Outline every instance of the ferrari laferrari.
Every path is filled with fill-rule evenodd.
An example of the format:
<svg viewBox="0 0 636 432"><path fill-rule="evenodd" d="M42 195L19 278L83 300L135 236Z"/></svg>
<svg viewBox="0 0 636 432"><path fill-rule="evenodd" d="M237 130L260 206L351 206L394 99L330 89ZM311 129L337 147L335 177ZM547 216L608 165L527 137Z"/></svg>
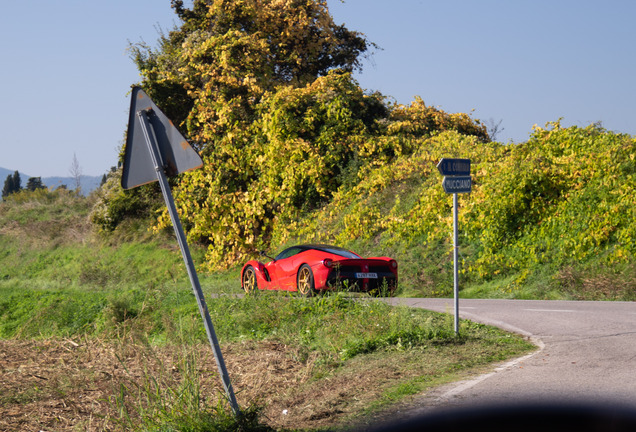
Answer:
<svg viewBox="0 0 636 432"><path fill-rule="evenodd" d="M266 263L256 260L251 260L244 265L241 272L241 285L247 294L257 290L274 290L295 291L304 296L309 297L322 292L339 289L379 295L392 293L398 286L398 265L396 260L386 257L363 258L354 252L335 246L316 244L307 244L289 247L272 259L264 253L260 255L271 259Z"/></svg>

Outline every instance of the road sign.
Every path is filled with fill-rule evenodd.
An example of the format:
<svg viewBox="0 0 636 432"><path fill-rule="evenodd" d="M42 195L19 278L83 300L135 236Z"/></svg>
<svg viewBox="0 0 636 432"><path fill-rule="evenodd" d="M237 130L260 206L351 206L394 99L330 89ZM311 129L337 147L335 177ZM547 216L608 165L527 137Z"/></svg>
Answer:
<svg viewBox="0 0 636 432"><path fill-rule="evenodd" d="M458 193L471 193L472 183L470 173L471 163L471 159L460 159L442 158L437 165L439 172L444 176L442 184L444 191L449 194L453 194L453 234L454 288L454 325L455 333L459 335L459 273L458 250Z"/></svg>
<svg viewBox="0 0 636 432"><path fill-rule="evenodd" d="M471 160L469 159L462 159L446 158L442 158L438 164L437 167L440 173L445 176L470 176Z"/></svg>
<svg viewBox="0 0 636 432"><path fill-rule="evenodd" d="M470 193L472 184L471 177L469 176L445 176L442 183L443 188L446 193Z"/></svg>
<svg viewBox="0 0 636 432"><path fill-rule="evenodd" d="M203 163L199 156L168 119L139 87L134 87L132 97L122 179L122 186L127 189L158 180L164 198L197 302L204 325L231 408L236 416L240 415L240 411L220 348L194 264L178 214L167 178L168 175L175 175L181 172L200 167Z"/></svg>
<svg viewBox="0 0 636 432"><path fill-rule="evenodd" d="M159 155L159 163L167 176L173 176L179 173L198 168L202 166L202 160L196 152L168 118L154 103L142 89L134 86L132 93L127 138L125 150L123 170L121 183L124 189L130 189L151 182L158 181L157 175L144 134L144 128L141 123L142 119L137 113L144 112L147 120L151 127L147 132L152 134L152 140L157 144Z"/></svg>

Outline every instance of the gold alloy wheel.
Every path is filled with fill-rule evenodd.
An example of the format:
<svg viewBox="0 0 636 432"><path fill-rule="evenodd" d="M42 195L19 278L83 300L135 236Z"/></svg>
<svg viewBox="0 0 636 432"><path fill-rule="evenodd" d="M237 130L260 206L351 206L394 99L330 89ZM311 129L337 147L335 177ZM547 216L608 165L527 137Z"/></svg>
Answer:
<svg viewBox="0 0 636 432"><path fill-rule="evenodd" d="M251 293L257 289L257 284L255 272L254 267L248 266L244 272L243 277L243 288L246 293Z"/></svg>
<svg viewBox="0 0 636 432"><path fill-rule="evenodd" d="M313 275L309 266L303 265L300 269L298 273L297 282L297 289L303 296L307 296L312 294L314 288L313 283Z"/></svg>

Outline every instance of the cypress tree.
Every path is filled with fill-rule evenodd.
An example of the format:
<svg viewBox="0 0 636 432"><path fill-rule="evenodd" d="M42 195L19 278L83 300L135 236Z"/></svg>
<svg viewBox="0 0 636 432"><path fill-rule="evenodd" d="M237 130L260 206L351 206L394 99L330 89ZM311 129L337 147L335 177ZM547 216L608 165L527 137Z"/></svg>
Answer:
<svg viewBox="0 0 636 432"><path fill-rule="evenodd" d="M18 171L15 171L13 175L8 175L5 181L2 193L2 197L3 199L12 194L21 190L21 181L20 176Z"/></svg>
<svg viewBox="0 0 636 432"><path fill-rule="evenodd" d="M2 197L3 199L10 195L13 191L14 188L13 183L13 177L12 175L8 175L4 183L4 186L2 192Z"/></svg>
<svg viewBox="0 0 636 432"><path fill-rule="evenodd" d="M13 189L12 193L18 192L22 189L21 184L21 178L19 172L16 170L13 175Z"/></svg>

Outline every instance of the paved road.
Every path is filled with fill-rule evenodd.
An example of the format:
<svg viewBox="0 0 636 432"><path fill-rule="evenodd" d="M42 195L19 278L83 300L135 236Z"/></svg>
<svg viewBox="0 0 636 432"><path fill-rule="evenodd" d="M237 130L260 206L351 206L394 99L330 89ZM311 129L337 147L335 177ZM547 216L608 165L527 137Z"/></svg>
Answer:
<svg viewBox="0 0 636 432"><path fill-rule="evenodd" d="M430 411L436 408L516 401L558 400L566 402L618 403L636 407L636 303L626 302L527 301L521 300L462 300L460 302L460 317L483 323L490 324L531 337L539 346L537 351L525 357L500 366L491 373L476 378L437 389L426 396L422 402L422 412ZM453 309L453 299L392 299L393 303L452 313Z"/></svg>

